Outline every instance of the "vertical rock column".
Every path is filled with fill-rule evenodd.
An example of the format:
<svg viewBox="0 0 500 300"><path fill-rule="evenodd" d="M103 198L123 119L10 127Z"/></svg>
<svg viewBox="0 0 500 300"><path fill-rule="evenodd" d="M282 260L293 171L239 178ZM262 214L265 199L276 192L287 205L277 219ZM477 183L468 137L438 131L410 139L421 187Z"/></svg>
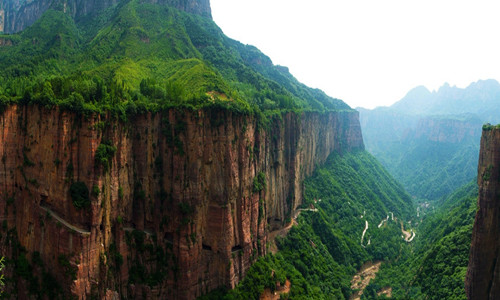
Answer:
<svg viewBox="0 0 500 300"><path fill-rule="evenodd" d="M488 128L483 130L478 170L478 182L479 188L478 209L475 220L473 231L469 263L465 284L466 292L468 299L500 299L500 185L500 130L495 128Z"/></svg>

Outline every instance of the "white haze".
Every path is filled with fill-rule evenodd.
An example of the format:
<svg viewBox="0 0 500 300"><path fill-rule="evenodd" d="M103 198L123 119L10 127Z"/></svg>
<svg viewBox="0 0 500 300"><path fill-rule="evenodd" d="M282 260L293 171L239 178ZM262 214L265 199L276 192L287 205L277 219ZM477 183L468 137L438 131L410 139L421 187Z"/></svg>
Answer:
<svg viewBox="0 0 500 300"><path fill-rule="evenodd" d="M232 0L211 0L213 19L229 37L257 47L271 58L274 64L287 66L296 78L309 86L320 88L333 97L341 98L352 107L372 107L392 104L403 97L409 90L418 85L424 85L431 90L436 89L445 82L462 87L480 79L500 79L500 41L498 37L500 28L500 1L422 0L418 1L398 0L361 1L315 0L306 1L288 0L256 0L252 1Z"/></svg>

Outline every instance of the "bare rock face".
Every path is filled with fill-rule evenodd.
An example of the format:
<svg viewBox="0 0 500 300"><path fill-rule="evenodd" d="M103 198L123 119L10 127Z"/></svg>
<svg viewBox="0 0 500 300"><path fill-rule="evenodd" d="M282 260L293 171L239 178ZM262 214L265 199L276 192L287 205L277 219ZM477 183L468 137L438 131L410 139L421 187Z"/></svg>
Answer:
<svg viewBox="0 0 500 300"><path fill-rule="evenodd" d="M0 32L11 33L18 32L31 25L42 16L45 11L50 8L62 9L76 19L91 14L95 14L122 1L120 0L28 0L24 1L16 0L0 0ZM146 2L164 4L170 5L186 12L200 15L206 17L211 18L211 9L209 0L142 0Z"/></svg>
<svg viewBox="0 0 500 300"><path fill-rule="evenodd" d="M0 116L0 219L3 228L0 240L0 253L15 262L28 262L31 272L16 272L16 284L7 288L7 292L26 299L29 284L34 281L51 280L58 283L66 295L87 298L114 299L118 297L137 299L192 299L220 286L234 287L243 277L256 258L267 253L267 241L271 222L282 224L302 202L303 179L312 173L315 165L323 163L331 152L364 149L357 112L285 114L275 119L265 128L252 117L235 115L227 111L173 111L142 115L124 123L107 116L94 116L87 119L67 112L35 106L10 106ZM75 205L74 189L76 185L88 188L77 192L89 198L84 205ZM7 265L6 277L14 276L13 265Z"/></svg>
<svg viewBox="0 0 500 300"><path fill-rule="evenodd" d="M466 292L468 299L500 299L500 129L489 129L483 131L479 161L478 172L478 182L479 188L478 207L473 230L472 241L469 264L466 277L465 286Z"/></svg>

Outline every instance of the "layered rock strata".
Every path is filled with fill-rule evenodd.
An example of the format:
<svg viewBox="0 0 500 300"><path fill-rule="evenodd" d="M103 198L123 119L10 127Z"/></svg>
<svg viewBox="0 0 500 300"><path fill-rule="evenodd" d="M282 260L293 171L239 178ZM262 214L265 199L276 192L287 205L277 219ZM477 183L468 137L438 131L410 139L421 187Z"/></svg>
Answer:
<svg viewBox="0 0 500 300"><path fill-rule="evenodd" d="M357 112L307 113L300 114L286 113L264 126L251 116L236 115L228 111L182 111L173 109L167 112L140 115L126 122L119 121L108 115L87 118L63 111L35 106L10 106L0 116L0 220L4 229L0 242L0 252L14 261L29 261L33 277L43 280L50 274L67 295L72 294L81 298L93 296L104 298L192 299L220 286L234 287L259 255L267 254L268 236L271 225L282 224L302 202L303 180L334 151L350 151L364 148ZM18 293L18 297L26 297L30 280L18 275L16 285L9 288L7 292ZM75 205L75 190L82 194L82 183L89 190L84 192L90 199L87 203Z"/></svg>
<svg viewBox="0 0 500 300"><path fill-rule="evenodd" d="M466 292L468 299L500 299L500 129L488 128L482 134L478 171L478 184L479 188L478 207L473 230L472 240L469 263L466 277L465 286Z"/></svg>

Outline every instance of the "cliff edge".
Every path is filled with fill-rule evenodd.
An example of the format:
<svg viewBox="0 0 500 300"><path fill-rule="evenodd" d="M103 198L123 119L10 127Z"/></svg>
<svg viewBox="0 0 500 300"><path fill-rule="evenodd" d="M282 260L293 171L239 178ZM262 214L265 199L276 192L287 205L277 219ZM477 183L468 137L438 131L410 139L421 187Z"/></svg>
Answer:
<svg viewBox="0 0 500 300"><path fill-rule="evenodd" d="M466 292L468 299L500 299L500 129L492 126L484 126L482 135L478 171L478 184L479 188L478 207L473 230L469 262L466 278L465 285Z"/></svg>
<svg viewBox="0 0 500 300"><path fill-rule="evenodd" d="M15 290L12 285L7 291L23 299L33 282L51 282L67 296L110 298L117 297L139 299L192 299L220 286L235 287L258 256L268 253L268 236L272 225L284 224L302 202L303 180L334 151L343 152L364 148L357 112L303 113L285 113L273 119L267 129L261 128L255 117L214 110L186 111L175 109L159 113L144 113L125 123L115 120L109 115L94 115L88 119L56 108L50 109L35 105L22 106L10 105L0 117L0 216L4 229L0 242L0 251L15 262L17 272L5 274L10 278L17 275ZM18 265L27 265L28 273L19 272Z"/></svg>

